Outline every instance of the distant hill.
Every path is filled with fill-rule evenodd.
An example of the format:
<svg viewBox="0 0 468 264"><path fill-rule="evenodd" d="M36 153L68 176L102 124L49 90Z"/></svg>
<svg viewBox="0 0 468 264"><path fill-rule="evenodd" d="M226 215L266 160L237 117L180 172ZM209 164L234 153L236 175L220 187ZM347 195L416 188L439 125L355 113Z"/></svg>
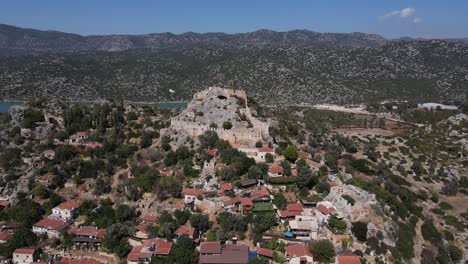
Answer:
<svg viewBox="0 0 468 264"><path fill-rule="evenodd" d="M391 42L377 48L357 47L315 47L289 46L249 48L223 47L206 44L188 45L155 49L133 49L117 52L85 51L69 54L51 54L8 57L0 60L0 100L18 100L39 96L58 97L69 100L126 99L148 101L171 101L189 99L194 91L214 85L244 89L258 101L267 104L290 104L323 102L344 103L354 103L396 99L427 102L448 99L464 101L468 99L468 45L438 40L431 41ZM170 94L169 89L176 91Z"/></svg>
<svg viewBox="0 0 468 264"><path fill-rule="evenodd" d="M432 40L434 39L424 38L414 38L406 36L398 38L395 39L392 39L392 41L409 41L428 40ZM460 42L466 44L468 44L468 38L444 38L446 39L441 39L439 40L443 40L451 42Z"/></svg>
<svg viewBox="0 0 468 264"><path fill-rule="evenodd" d="M163 33L139 35L117 35L85 36L55 31L45 31L23 28L0 24L0 53L4 55L11 55L30 54L46 52L105 51L120 51L132 49L154 49L186 46L203 44L221 47L252 48L286 46L291 47L329 47L333 46L352 47L380 47L388 41L379 35L359 33L321 33L305 30L296 30L285 32L277 32L269 30L259 30L254 32L234 34L218 33L196 33L190 32L182 34Z"/></svg>

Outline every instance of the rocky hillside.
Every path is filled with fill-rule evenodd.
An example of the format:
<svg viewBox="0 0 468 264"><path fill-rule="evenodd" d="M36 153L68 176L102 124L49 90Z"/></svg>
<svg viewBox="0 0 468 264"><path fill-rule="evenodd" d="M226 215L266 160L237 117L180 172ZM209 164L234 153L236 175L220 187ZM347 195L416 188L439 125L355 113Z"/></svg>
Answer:
<svg viewBox="0 0 468 264"><path fill-rule="evenodd" d="M390 42L379 48L324 47L320 48L306 47L234 48L200 45L150 50L140 49L117 52L82 52L70 54L51 54L11 57L0 59L0 100L18 100L40 96L60 97L69 100L93 100L106 98L165 101L186 100L190 98L194 90L200 90L212 85L244 89L258 101L268 104L291 104L324 102L353 103L397 99L417 101L427 101L449 99L464 100L468 99L468 46L458 43L433 40L432 41Z"/></svg>
<svg viewBox="0 0 468 264"><path fill-rule="evenodd" d="M253 32L236 34L214 33L208 33L202 34L190 32L178 35L169 33L138 35L120 35L86 36L55 31L45 31L21 28L0 24L0 54L6 55L33 54L44 52L105 51L119 51L133 49L155 49L173 47L179 47L202 44L221 47L251 48L284 46L295 47L329 47L333 46L356 47L378 47L384 45L388 40L378 35L359 33L321 33L305 30L297 30L285 32L278 32L267 30L261 30Z"/></svg>

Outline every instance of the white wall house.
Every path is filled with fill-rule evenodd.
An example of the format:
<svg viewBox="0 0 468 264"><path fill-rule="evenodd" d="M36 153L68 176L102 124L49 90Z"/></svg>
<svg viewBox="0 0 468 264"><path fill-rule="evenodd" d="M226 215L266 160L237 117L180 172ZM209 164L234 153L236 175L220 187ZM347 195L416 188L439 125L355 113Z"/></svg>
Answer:
<svg viewBox="0 0 468 264"><path fill-rule="evenodd" d="M73 219L76 215L77 210L80 205L79 201L75 201L71 200L73 201L67 201L60 204L52 209L52 213L51 217L55 218L59 218L64 220L68 220Z"/></svg>
<svg viewBox="0 0 468 264"><path fill-rule="evenodd" d="M29 264L38 260L39 256L38 252L36 249L32 248L19 248L14 251L13 256L13 263L16 264Z"/></svg>

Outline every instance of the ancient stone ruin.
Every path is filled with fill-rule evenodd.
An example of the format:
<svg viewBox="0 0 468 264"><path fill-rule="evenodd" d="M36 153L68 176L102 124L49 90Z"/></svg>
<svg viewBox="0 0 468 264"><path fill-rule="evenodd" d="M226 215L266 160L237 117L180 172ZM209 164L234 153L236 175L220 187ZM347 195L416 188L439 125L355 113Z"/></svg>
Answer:
<svg viewBox="0 0 468 264"><path fill-rule="evenodd" d="M192 100L185 109L176 117L171 119L171 124L164 134L171 135L188 136L192 138L196 138L208 130L215 131L221 139L225 140L235 147L244 146L254 146L256 142L267 142L269 137L269 126L267 122L262 122L253 116L249 107L247 97L245 91L233 89L226 89L218 87L209 87L208 89L195 93Z"/></svg>

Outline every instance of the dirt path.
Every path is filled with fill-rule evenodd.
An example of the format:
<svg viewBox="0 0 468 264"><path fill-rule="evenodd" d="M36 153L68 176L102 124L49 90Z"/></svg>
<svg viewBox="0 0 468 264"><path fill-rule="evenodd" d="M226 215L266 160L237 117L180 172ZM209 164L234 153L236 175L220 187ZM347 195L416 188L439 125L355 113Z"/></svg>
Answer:
<svg viewBox="0 0 468 264"><path fill-rule="evenodd" d="M104 252L96 251L88 251L74 250L70 250L64 253L64 252L56 250L50 250L52 251L48 251L48 253L61 255L65 257L75 258L77 259L86 257L91 258L93 258L108 264L117 264L118 262L117 258L113 254L109 254Z"/></svg>

